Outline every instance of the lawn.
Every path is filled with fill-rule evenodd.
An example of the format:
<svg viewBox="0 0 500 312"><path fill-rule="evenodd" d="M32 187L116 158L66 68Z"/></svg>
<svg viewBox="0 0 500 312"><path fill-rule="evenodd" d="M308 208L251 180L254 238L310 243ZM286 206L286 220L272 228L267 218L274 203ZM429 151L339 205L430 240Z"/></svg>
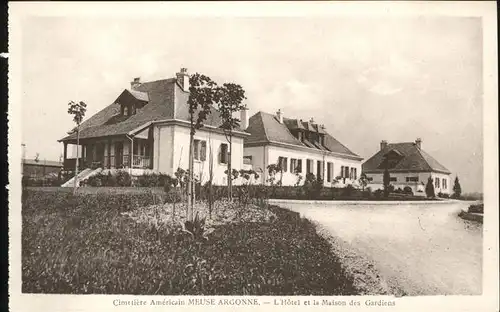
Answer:
<svg viewBox="0 0 500 312"><path fill-rule="evenodd" d="M270 210L263 215L274 217L251 220L212 223L212 230L207 239L197 240L187 233L160 222L139 222L137 217L143 211L151 211L152 205L158 205L156 198L146 191L120 192L107 193L84 191L83 187L75 197L70 191L29 188L23 192L22 207L23 226L22 233L22 292L28 293L93 294L188 295L354 295L359 293L353 285L353 279L344 272L336 255L332 253L329 243L318 235L313 224L296 213L276 207L258 208ZM185 209L177 209L181 215Z"/></svg>

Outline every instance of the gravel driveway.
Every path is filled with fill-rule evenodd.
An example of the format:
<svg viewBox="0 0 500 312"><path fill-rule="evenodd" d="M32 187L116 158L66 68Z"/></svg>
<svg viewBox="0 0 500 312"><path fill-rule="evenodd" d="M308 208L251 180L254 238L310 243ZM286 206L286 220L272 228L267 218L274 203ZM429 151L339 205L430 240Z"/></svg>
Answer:
<svg viewBox="0 0 500 312"><path fill-rule="evenodd" d="M482 225L461 219L458 214L462 208L466 208L471 203L463 202L405 204L347 204L331 202L326 204L281 203L280 206L294 210L313 221L318 222L334 236L345 242L353 252L373 261L377 269L390 287L408 295L452 295L465 294L472 295L481 294L482 280Z"/></svg>

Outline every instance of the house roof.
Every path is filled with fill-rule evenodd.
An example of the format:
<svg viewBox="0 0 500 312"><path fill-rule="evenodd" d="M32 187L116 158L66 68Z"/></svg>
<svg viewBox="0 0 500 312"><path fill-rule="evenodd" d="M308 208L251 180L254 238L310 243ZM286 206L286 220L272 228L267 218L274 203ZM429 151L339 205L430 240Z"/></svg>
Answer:
<svg viewBox="0 0 500 312"><path fill-rule="evenodd" d="M385 171L382 165L385 155L391 152L395 152L401 156L401 159L388 171L402 171L429 172L431 171L449 174L452 173L431 156L421 149L413 142L405 142L401 143L393 143L389 144L383 149L379 151L365 162L362 166L363 173L379 173Z"/></svg>
<svg viewBox="0 0 500 312"><path fill-rule="evenodd" d="M80 138L83 139L97 137L124 135L137 128L147 123L152 121L176 119L180 120L189 121L189 114L187 103L189 93L182 90L175 78L166 79L142 83L132 90L126 90L136 99L148 103L142 107L137 109L136 114L129 116L121 116L120 104L115 102L109 105L83 122L80 126ZM221 123L220 116L214 107L204 124L219 127ZM60 141L72 141L76 140L76 131L61 139Z"/></svg>
<svg viewBox="0 0 500 312"><path fill-rule="evenodd" d="M323 146L309 141L305 139L302 141L298 140L290 131L298 128L302 129L306 128L303 122L292 119L284 118L281 124L274 115L260 111L251 117L246 131L251 134L250 136L245 138L245 145L251 144L254 145L264 145L273 142L278 143L282 143L319 150L343 154L350 156L359 157L336 139L322 129L321 129L324 134L325 141ZM316 131L318 131L318 127L314 128L311 123L307 122L307 126Z"/></svg>
<svg viewBox="0 0 500 312"><path fill-rule="evenodd" d="M40 158L37 162L35 159L23 159L22 161L24 165L31 165L44 166L57 167L61 167L63 166L62 162L57 161L45 160L40 160Z"/></svg>

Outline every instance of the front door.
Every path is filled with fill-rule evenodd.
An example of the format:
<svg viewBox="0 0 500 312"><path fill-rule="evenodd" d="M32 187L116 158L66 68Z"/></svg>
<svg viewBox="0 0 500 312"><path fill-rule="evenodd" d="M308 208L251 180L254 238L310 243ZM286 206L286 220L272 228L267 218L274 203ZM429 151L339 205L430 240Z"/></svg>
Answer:
<svg viewBox="0 0 500 312"><path fill-rule="evenodd" d="M122 167L123 163L123 142L116 142L115 145L115 159L116 167L118 168Z"/></svg>

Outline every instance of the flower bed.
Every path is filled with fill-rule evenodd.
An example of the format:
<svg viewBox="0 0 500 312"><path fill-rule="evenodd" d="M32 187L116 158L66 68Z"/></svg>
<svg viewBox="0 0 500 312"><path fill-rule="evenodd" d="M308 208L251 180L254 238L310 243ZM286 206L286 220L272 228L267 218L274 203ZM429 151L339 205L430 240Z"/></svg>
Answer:
<svg viewBox="0 0 500 312"><path fill-rule="evenodd" d="M276 216L270 210L259 207L255 205L249 205L246 207L240 207L236 202L218 201L214 203L212 218L209 218L208 204L205 202L197 202L194 206L194 211L201 217L206 218L206 226L211 227L232 223L245 222L269 222ZM151 205L130 211L121 213L122 215L130 218L137 222L147 224L158 224L172 228L179 228L186 220L187 203L184 202L175 204L171 203Z"/></svg>

